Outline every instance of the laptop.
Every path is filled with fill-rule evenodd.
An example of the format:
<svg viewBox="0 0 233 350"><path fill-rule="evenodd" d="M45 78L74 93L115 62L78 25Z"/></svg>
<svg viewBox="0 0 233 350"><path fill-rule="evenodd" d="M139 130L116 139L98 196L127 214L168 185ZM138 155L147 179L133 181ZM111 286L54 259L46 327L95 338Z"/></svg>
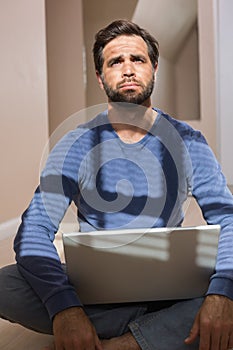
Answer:
<svg viewBox="0 0 233 350"><path fill-rule="evenodd" d="M96 304L153 301L158 300L183 299L203 296L207 290L210 276L213 274L215 266L220 226L216 225L207 225L205 226L170 228L135 229L87 232L88 233L76 232L63 234L63 241L67 271L70 281L74 285L83 304Z"/></svg>

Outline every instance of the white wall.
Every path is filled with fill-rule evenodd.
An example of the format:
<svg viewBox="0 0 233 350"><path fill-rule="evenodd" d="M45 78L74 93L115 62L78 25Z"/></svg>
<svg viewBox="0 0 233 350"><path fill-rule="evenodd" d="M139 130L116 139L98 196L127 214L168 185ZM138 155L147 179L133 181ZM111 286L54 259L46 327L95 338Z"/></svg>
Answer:
<svg viewBox="0 0 233 350"><path fill-rule="evenodd" d="M46 64L45 25L45 15L44 0L33 1L29 0L1 0L0 5L0 40L1 44L0 67L1 82L0 87L0 106L1 110L0 119L0 138L1 142L0 153L1 164L0 179L0 191L1 195L0 208L0 223L20 215L27 205L38 182L39 175L38 170L42 151L48 136L47 93Z"/></svg>
<svg viewBox="0 0 233 350"><path fill-rule="evenodd" d="M233 163L232 158L233 140L232 136L233 128L232 107L233 85L233 49L232 45L233 31L233 23L232 18L233 4L233 0L198 0L199 38L200 64L200 86L201 108L201 121L193 121L189 124L203 132L216 155L222 167L224 173L227 179L228 185L233 186Z"/></svg>
<svg viewBox="0 0 233 350"><path fill-rule="evenodd" d="M217 136L218 134L218 148L219 158L224 172L230 185L233 185L233 107L232 103L233 99L233 23L232 19L233 7L233 0L216 0L216 52L217 60L216 64L217 72L217 103L218 111L217 115L218 129Z"/></svg>

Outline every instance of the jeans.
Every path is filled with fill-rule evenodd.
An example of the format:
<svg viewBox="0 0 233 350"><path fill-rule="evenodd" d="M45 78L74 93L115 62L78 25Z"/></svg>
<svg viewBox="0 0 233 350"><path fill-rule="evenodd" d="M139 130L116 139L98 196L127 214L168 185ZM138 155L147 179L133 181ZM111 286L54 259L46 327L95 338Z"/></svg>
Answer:
<svg viewBox="0 0 233 350"><path fill-rule="evenodd" d="M203 301L203 297L190 300L184 301L167 301L144 303L137 303L105 305L94 305L84 306L85 311L95 328L100 339L107 339L122 335L127 332L131 332L142 350L198 350L198 340L193 345L185 345L184 340L188 335L193 323L195 317ZM0 317L12 322L18 323L25 327L41 333L52 334L52 323L46 309L40 300L20 273L16 265L10 265L0 269Z"/></svg>

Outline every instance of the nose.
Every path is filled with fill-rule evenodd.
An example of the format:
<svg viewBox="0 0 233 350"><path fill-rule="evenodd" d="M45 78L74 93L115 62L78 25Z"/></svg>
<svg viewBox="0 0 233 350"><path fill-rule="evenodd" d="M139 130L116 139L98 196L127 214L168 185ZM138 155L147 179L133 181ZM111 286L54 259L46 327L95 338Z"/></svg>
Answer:
<svg viewBox="0 0 233 350"><path fill-rule="evenodd" d="M132 62L125 62L124 66L123 64L122 76L125 77L130 77L135 76L135 72Z"/></svg>

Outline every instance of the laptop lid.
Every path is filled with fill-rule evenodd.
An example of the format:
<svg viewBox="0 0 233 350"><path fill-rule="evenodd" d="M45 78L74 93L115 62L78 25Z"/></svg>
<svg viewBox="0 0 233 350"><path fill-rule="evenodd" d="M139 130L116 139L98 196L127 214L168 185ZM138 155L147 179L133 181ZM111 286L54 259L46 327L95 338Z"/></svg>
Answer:
<svg viewBox="0 0 233 350"><path fill-rule="evenodd" d="M171 228L137 229L127 230L99 231L85 233L77 232L63 234L64 249L68 275L71 282L75 287L81 300L85 304L133 302L191 298L204 295L207 290L210 276L214 272L220 227L216 225L208 225L206 226Z"/></svg>

